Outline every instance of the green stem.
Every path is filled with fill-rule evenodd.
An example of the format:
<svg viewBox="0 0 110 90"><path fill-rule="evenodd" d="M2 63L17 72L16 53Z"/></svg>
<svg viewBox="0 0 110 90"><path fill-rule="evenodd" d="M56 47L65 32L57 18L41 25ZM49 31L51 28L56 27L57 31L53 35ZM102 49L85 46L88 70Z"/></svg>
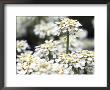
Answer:
<svg viewBox="0 0 110 90"><path fill-rule="evenodd" d="M49 50L49 55L48 56L50 61L51 57L51 52Z"/></svg>
<svg viewBox="0 0 110 90"><path fill-rule="evenodd" d="M69 31L67 30L66 34L67 32L67 43L66 50L66 54L68 54L69 50Z"/></svg>

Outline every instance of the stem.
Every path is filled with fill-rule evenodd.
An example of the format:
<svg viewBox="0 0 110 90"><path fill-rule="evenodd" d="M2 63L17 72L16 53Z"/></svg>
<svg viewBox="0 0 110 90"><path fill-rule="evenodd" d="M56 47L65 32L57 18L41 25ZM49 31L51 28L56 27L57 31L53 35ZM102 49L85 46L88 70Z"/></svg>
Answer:
<svg viewBox="0 0 110 90"><path fill-rule="evenodd" d="M51 57L51 52L49 50L49 55L48 56L50 61Z"/></svg>
<svg viewBox="0 0 110 90"><path fill-rule="evenodd" d="M66 54L68 54L69 50L69 31L67 30L66 34L67 32L67 43L66 50Z"/></svg>

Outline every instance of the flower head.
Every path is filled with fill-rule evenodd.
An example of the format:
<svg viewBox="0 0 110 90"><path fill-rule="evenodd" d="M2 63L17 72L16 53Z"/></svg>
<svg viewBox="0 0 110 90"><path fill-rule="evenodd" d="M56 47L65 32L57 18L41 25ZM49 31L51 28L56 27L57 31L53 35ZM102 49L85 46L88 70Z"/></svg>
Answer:
<svg viewBox="0 0 110 90"><path fill-rule="evenodd" d="M63 30L69 28L67 27L71 28L75 28L81 26L81 24L76 20L71 19L67 18L62 19L60 22L56 22L56 24L58 24L60 29L62 30L63 28Z"/></svg>
<svg viewBox="0 0 110 90"><path fill-rule="evenodd" d="M45 38L47 36L59 36L60 34L60 32L57 25L51 22L47 23L45 21L41 21L41 23L36 25L35 26L34 31L35 35L38 35L40 39L41 38Z"/></svg>
<svg viewBox="0 0 110 90"><path fill-rule="evenodd" d="M31 63L33 60L33 56L31 51L24 51L26 52L19 54L21 55L17 55L17 62L22 62L20 63L26 62Z"/></svg>
<svg viewBox="0 0 110 90"><path fill-rule="evenodd" d="M29 46L26 40L17 40L16 44L16 48L18 52L25 51L28 47L29 49Z"/></svg>
<svg viewBox="0 0 110 90"><path fill-rule="evenodd" d="M41 51L43 50L44 51L51 51L55 50L56 46L54 41L52 40L48 40L50 41L46 40L45 43L40 45L41 46L36 46L35 52L36 51L42 50Z"/></svg>

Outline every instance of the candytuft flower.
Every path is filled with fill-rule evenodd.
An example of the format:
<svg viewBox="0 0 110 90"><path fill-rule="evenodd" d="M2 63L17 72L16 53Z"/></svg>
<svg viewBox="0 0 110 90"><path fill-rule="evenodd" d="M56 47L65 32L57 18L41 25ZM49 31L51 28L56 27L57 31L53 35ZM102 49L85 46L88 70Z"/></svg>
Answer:
<svg viewBox="0 0 110 90"><path fill-rule="evenodd" d="M68 27L71 28L76 28L80 26L83 26L76 20L71 19L67 18L62 19L60 22L56 22L56 23L59 27L61 30L67 29Z"/></svg>
<svg viewBox="0 0 110 90"><path fill-rule="evenodd" d="M29 46L26 40L17 40L16 45L16 50L19 52L24 51L29 48Z"/></svg>
<svg viewBox="0 0 110 90"><path fill-rule="evenodd" d="M48 75L55 74L62 75L67 74L65 75L84 74L93 74L94 72L94 51L87 50L83 50L82 45L83 47L82 40L84 40L87 34L87 31L82 29L80 26L83 26L78 22L80 21L72 19L65 17L45 17L45 21L44 19L35 20L37 21L35 24L34 30L34 34L37 35L37 39L36 42L39 39L43 41L44 42L39 42L37 43L38 45L31 48L28 44L26 40L17 40L16 45L17 54L16 57L17 61L16 62L17 70L17 74L26 75L33 75L31 74L38 75L43 75L47 74ZM55 25L55 21L56 23Z"/></svg>

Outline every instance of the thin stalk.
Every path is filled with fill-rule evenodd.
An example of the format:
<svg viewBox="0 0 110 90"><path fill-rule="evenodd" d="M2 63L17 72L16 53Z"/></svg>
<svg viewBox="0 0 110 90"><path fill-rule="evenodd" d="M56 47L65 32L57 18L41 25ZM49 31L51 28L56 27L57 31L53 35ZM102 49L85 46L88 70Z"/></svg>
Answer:
<svg viewBox="0 0 110 90"><path fill-rule="evenodd" d="M51 52L49 50L49 52L48 56L50 61L51 58Z"/></svg>
<svg viewBox="0 0 110 90"><path fill-rule="evenodd" d="M67 43L66 50L66 54L68 54L69 50L69 32L68 29L66 33L67 35Z"/></svg>

